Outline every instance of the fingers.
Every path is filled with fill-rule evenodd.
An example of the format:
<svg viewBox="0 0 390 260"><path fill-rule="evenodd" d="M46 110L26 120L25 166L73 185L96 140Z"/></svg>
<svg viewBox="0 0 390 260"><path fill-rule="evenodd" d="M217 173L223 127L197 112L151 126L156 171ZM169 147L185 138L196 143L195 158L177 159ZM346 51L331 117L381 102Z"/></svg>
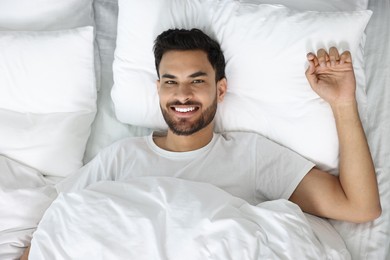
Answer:
<svg viewBox="0 0 390 260"><path fill-rule="evenodd" d="M312 75L314 77L315 77L314 75L316 68L317 67L319 66L319 62L317 56L311 52L307 54L307 59L309 63L309 66L306 71L306 76L308 77Z"/></svg>
<svg viewBox="0 0 390 260"><path fill-rule="evenodd" d="M352 59L351 54L349 51L346 51L342 53L340 57L340 64L348 63L352 63Z"/></svg>
<svg viewBox="0 0 390 260"><path fill-rule="evenodd" d="M333 67L339 64L349 63L353 62L352 61L351 53L349 51L345 51L340 55L338 50L336 47L332 47L329 49L329 53L324 49L322 48L317 51L317 54L311 53L311 52L307 54L307 58L310 66L309 69L312 70L311 66L314 65L314 67L320 66L321 67Z"/></svg>
<svg viewBox="0 0 390 260"><path fill-rule="evenodd" d="M318 81L318 74L319 70L317 69L323 70L320 68L330 68L347 63L352 63L351 53L348 51L344 51L340 56L338 49L335 47L331 47L328 52L324 49L319 49L316 54L311 52L307 54L307 58L309 65L305 73L308 80L311 85L315 85Z"/></svg>
<svg viewBox="0 0 390 260"><path fill-rule="evenodd" d="M309 68L308 66L307 72L312 73L314 72L316 66L318 66L318 60L316 56L312 53L308 53L307 55L307 59L309 63Z"/></svg>
<svg viewBox="0 0 390 260"><path fill-rule="evenodd" d="M320 67L326 67L328 60L329 62L329 58L328 54L325 49L319 49L317 52L317 56L319 63Z"/></svg>
<svg viewBox="0 0 390 260"><path fill-rule="evenodd" d="M305 73L306 77L311 85L315 84L315 83L317 80L317 78L315 74L315 69L318 65L318 60L316 56L312 53L308 53L307 55L308 63L309 61L309 66L307 69Z"/></svg>
<svg viewBox="0 0 390 260"><path fill-rule="evenodd" d="M329 54L330 64L332 67L335 66L340 59L339 53L337 48L333 47L332 46L329 50Z"/></svg>

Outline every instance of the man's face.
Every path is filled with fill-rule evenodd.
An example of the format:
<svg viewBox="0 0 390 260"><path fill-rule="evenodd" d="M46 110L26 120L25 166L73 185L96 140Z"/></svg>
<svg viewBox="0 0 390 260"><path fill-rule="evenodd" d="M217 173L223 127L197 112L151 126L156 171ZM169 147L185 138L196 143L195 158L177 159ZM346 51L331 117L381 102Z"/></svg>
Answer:
<svg viewBox="0 0 390 260"><path fill-rule="evenodd" d="M165 120L172 132L178 135L190 135L206 127L213 121L216 111L218 102L222 101L226 90L226 79L215 82L215 71L208 60L207 55L204 51L195 50L189 51L168 51L162 57L159 69L160 77L157 84L160 100L160 105L163 116Z"/></svg>

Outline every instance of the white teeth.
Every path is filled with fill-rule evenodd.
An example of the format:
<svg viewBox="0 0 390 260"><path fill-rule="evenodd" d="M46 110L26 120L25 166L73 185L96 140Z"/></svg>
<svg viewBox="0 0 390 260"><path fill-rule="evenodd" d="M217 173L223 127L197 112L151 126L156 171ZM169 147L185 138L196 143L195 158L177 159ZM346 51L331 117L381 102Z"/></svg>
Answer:
<svg viewBox="0 0 390 260"><path fill-rule="evenodd" d="M196 110L195 109L195 107L181 108L179 108L175 107L175 111L179 112L184 113L192 111Z"/></svg>

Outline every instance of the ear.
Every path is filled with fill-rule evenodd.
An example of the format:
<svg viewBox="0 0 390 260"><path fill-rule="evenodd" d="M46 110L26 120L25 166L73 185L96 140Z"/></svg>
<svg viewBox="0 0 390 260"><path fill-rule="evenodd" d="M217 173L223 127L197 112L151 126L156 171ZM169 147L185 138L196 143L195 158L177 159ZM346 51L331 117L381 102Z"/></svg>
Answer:
<svg viewBox="0 0 390 260"><path fill-rule="evenodd" d="M227 91L227 81L225 77L223 78L217 82L217 96L218 102L222 102Z"/></svg>

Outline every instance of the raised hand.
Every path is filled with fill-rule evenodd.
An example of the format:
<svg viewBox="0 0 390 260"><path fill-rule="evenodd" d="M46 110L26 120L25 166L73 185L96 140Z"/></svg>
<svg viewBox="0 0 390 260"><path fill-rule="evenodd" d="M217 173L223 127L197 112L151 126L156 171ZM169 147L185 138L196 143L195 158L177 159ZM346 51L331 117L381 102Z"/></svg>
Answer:
<svg viewBox="0 0 390 260"><path fill-rule="evenodd" d="M347 51L340 55L337 49L332 47L328 53L323 49L318 50L317 54L310 53L306 56L310 65L306 72L307 78L312 88L316 93L330 104L334 115L340 147L339 176L330 175L318 169L314 168L306 175L289 199L301 207L305 212L324 217L355 222L359 223L373 220L381 215L381 207L375 171L369 148L359 116L355 93L356 86L352 63L351 54Z"/></svg>
<svg viewBox="0 0 390 260"><path fill-rule="evenodd" d="M307 58L309 63L309 67L306 71L306 76L312 88L317 94L331 105L331 106L346 103L355 102L355 97L356 83L352 63L351 55L349 51L345 51L340 55L336 47L331 47L328 52L324 49L319 49L316 55L312 53L307 53Z"/></svg>

